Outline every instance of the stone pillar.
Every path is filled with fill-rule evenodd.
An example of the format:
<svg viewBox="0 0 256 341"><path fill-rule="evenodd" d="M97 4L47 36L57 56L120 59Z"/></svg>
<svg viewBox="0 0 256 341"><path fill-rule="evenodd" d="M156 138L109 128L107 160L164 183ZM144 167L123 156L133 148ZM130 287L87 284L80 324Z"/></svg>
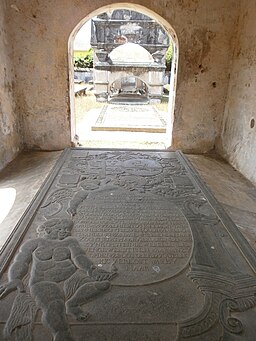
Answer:
<svg viewBox="0 0 256 341"><path fill-rule="evenodd" d="M99 102L106 102L108 99L108 87L109 83L108 78L108 71L101 66L108 65L106 61L108 56L107 52L101 49L100 50L96 50L94 54L94 83L96 100Z"/></svg>

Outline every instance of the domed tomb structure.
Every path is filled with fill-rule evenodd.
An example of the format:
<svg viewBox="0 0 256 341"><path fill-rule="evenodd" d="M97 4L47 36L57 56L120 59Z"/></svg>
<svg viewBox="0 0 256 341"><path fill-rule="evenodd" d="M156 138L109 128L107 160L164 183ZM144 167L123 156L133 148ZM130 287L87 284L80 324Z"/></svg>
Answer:
<svg viewBox="0 0 256 341"><path fill-rule="evenodd" d="M94 74L95 94L98 101L110 101L117 97L126 99L143 97L149 101L159 101L162 95L164 74L165 70L165 55L170 42L167 34L163 28L154 20L143 14L129 10L120 9L111 12L103 13L92 19L91 40L91 45L94 51Z"/></svg>

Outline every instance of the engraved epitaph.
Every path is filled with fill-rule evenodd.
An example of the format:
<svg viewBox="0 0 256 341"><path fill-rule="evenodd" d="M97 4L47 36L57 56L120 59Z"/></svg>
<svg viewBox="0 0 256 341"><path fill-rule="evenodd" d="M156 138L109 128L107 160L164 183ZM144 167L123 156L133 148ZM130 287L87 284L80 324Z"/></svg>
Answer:
<svg viewBox="0 0 256 341"><path fill-rule="evenodd" d="M128 285L147 284L163 280L172 277L182 270L188 264L192 251L192 236L188 221L178 207L166 200L158 200L156 196L140 194L112 188L101 192L93 193L85 200L80 205L74 220L76 228L74 234L87 251L88 256L97 264L110 265L114 263L118 269L119 276L115 279L115 283Z"/></svg>

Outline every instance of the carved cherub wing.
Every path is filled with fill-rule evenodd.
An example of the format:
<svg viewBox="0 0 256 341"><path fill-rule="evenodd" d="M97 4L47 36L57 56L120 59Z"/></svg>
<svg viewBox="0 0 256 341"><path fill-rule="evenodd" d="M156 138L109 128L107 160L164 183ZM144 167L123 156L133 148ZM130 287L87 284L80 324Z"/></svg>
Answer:
<svg viewBox="0 0 256 341"><path fill-rule="evenodd" d="M50 194L50 195L46 200L41 206L41 208L46 208L55 203L58 204L58 207L54 209L54 210L50 215L48 214L49 217L58 213L62 210L63 206L63 203L66 201L70 201L74 194L74 191L71 189L59 189Z"/></svg>
<svg viewBox="0 0 256 341"><path fill-rule="evenodd" d="M72 197L74 194L73 190L69 189L60 189L58 190L57 190L52 193L51 194L43 204L41 207L42 208L44 208L48 206L53 203L63 204L62 203L62 201L65 200L72 198Z"/></svg>
<svg viewBox="0 0 256 341"><path fill-rule="evenodd" d="M4 339L7 340L9 339L14 330L16 331L15 336L16 341L21 341L25 340L28 341L32 341L32 325L36 317L37 309L36 305L30 294L26 293L19 293L15 298L12 307L10 315L6 323L4 330Z"/></svg>

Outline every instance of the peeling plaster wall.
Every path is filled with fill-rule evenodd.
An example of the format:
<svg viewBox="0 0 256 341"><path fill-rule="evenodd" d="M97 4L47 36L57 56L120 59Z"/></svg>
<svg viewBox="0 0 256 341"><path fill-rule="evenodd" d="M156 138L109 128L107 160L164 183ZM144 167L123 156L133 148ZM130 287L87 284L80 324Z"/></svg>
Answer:
<svg viewBox="0 0 256 341"><path fill-rule="evenodd" d="M222 154L232 165L253 182L256 183L256 27L255 23L256 9L256 2L253 0L243 0L241 6L240 19L232 70L227 100L223 122L223 128L220 142L217 147Z"/></svg>
<svg viewBox="0 0 256 341"><path fill-rule="evenodd" d="M15 107L13 98L14 88L14 84L13 80L14 72L11 62L11 49L7 25L6 18L6 10L5 1L1 1L0 4L0 169L1 169L14 158L22 147L21 142L21 137L19 120L14 113Z"/></svg>
<svg viewBox="0 0 256 341"><path fill-rule="evenodd" d="M24 118L24 125L25 143L28 148L49 149L60 149L70 145L71 136L70 119L68 67L68 40L72 31L79 22L93 11L103 6L116 3L108 0L85 1L81 0L57 0L53 2L49 0L8 0L12 24L14 47L14 62L20 67L16 70L18 83L17 93L18 107ZM173 139L173 147L192 152L206 152L214 147L215 139L219 135L228 86L230 63L234 32L239 14L239 1L235 0L153 0L137 0L128 2L142 5L160 15L172 25L177 34L179 41L180 53Z"/></svg>

